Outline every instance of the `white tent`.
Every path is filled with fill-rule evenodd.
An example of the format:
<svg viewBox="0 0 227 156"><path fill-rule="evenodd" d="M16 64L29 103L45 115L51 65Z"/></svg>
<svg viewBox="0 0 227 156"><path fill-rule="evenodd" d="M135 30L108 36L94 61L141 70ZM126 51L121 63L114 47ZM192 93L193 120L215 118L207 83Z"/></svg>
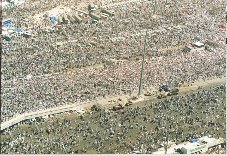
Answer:
<svg viewBox="0 0 227 156"><path fill-rule="evenodd" d="M198 47L199 48L204 47L204 44L200 42L196 42L192 44L194 45L192 46Z"/></svg>
<svg viewBox="0 0 227 156"><path fill-rule="evenodd" d="M17 6L23 4L25 0L12 0L13 3L8 3L10 2L4 1L2 3L2 8L5 8ZM13 4L15 5L12 5Z"/></svg>

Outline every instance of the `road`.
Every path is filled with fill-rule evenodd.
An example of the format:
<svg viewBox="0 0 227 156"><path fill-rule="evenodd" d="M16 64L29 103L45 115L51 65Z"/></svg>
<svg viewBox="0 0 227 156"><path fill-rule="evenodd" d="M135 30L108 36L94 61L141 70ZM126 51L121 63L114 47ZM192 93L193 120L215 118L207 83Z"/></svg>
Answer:
<svg viewBox="0 0 227 156"><path fill-rule="evenodd" d="M16 116L12 119L1 124L1 130L3 130L20 122L28 119L32 119L36 117L46 117L50 115L54 115L70 111L73 111L80 112L80 110L89 110L94 104L99 105L106 108L109 108L118 103L120 103L125 104L128 100L130 98L137 95L136 91L135 93L134 92L130 97L129 95L115 96L99 99L93 101L78 103L70 104L63 106L44 110L22 114L18 116ZM226 83L226 79L227 78L224 77L220 78L216 78L204 81L203 80L199 80L193 83L189 84L185 84L180 87L179 88L179 94L182 95L187 94L188 92L197 90L200 88L206 88L208 87ZM143 95L138 98L138 100L133 102L135 106L137 102L145 101L150 100L155 100L157 96L157 89L155 88L151 88L150 90L152 94L151 96L144 96L144 91ZM118 100L121 99L121 101Z"/></svg>

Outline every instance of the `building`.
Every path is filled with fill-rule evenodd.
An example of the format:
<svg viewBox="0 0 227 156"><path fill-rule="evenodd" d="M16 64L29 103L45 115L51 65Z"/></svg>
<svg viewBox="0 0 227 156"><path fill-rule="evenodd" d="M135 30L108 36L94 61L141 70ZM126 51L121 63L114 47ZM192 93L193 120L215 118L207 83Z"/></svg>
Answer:
<svg viewBox="0 0 227 156"><path fill-rule="evenodd" d="M192 154L203 153L207 151L208 149L208 145L207 147L206 143L197 142L195 143L189 143L184 146L179 150L181 150L183 154Z"/></svg>
<svg viewBox="0 0 227 156"><path fill-rule="evenodd" d="M199 138L197 142L189 142L183 145L180 149L181 150L183 154L193 154L204 153L209 150L208 149L213 147L216 146L217 146L223 143L225 141L222 139L210 138L206 136L206 137Z"/></svg>
<svg viewBox="0 0 227 156"><path fill-rule="evenodd" d="M214 138L210 138L206 136L204 137L202 137L195 140L197 141L189 142L182 143L177 145L173 143L169 144L168 145L167 154L196 154L205 153L210 149L214 147L218 146L226 142L225 141L225 140L221 138L219 139ZM165 154L165 151L163 147L159 149L158 150L158 151L152 153L155 154Z"/></svg>

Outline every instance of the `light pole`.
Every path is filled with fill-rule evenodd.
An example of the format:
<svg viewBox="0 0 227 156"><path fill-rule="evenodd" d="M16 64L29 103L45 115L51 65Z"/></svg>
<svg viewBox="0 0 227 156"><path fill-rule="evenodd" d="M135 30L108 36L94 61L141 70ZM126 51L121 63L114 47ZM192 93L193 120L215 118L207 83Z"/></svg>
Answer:
<svg viewBox="0 0 227 156"><path fill-rule="evenodd" d="M154 4L155 2L154 7L154 14L156 14L156 8L157 4L156 0L155 0Z"/></svg>
<svg viewBox="0 0 227 156"><path fill-rule="evenodd" d="M148 29L147 28L145 37L144 42L144 47L143 56L141 68L140 79L139 83L139 87L138 96L140 96L141 95L142 83L143 72L144 66L145 53L146 47L146 40L147 36L148 32L147 34Z"/></svg>
<svg viewBox="0 0 227 156"><path fill-rule="evenodd" d="M168 146L168 131L165 129L164 135L165 137L164 143L165 142L164 144L165 154L167 154Z"/></svg>

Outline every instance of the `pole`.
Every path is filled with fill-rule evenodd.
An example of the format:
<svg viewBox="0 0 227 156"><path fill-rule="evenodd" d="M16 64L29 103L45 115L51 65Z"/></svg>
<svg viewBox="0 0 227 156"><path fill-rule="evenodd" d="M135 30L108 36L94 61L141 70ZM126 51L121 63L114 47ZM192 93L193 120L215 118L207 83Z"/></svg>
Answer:
<svg viewBox="0 0 227 156"><path fill-rule="evenodd" d="M167 130L166 132L166 145L165 154L167 154L168 146L168 141L169 137L168 139L169 135Z"/></svg>
<svg viewBox="0 0 227 156"><path fill-rule="evenodd" d="M156 14L156 6L157 4L156 0L155 0L154 9L154 14Z"/></svg>
<svg viewBox="0 0 227 156"><path fill-rule="evenodd" d="M143 56L141 68L140 79L139 83L139 87L138 96L140 96L141 95L142 83L143 72L144 66L145 53L146 47L146 42L147 34L148 34L146 29L146 33L144 41L144 47Z"/></svg>

